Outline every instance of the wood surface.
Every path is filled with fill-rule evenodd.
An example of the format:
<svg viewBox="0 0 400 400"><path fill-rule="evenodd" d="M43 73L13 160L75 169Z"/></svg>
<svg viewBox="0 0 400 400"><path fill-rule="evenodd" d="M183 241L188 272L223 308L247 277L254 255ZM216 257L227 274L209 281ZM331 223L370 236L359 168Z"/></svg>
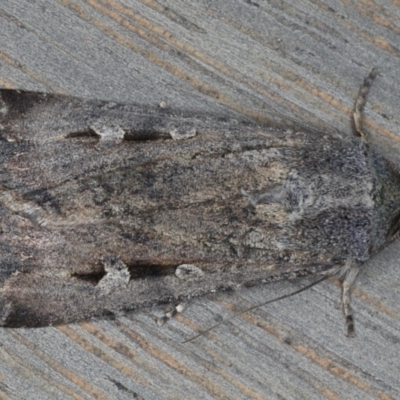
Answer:
<svg viewBox="0 0 400 400"><path fill-rule="evenodd" d="M352 134L351 111L359 86L372 67L379 67L380 74L373 86L365 112L365 124L374 144L389 158L400 165L400 1L348 0L280 1L248 0L227 1L183 0L7 0L0 2L0 86L67 94L81 97L155 105L164 100L170 107L228 115L243 115L262 123L274 123L285 126L310 126L321 131L321 135ZM400 244L395 242L364 267L357 281L353 297L357 337L351 340L346 337L339 299L340 291L334 281L325 282L302 294L243 315L188 344L181 342L238 310L299 288L310 281L268 285L193 301L182 315L160 328L153 322L161 310L138 313L111 321L100 321L39 329L0 330L0 399L364 399L400 399Z"/></svg>

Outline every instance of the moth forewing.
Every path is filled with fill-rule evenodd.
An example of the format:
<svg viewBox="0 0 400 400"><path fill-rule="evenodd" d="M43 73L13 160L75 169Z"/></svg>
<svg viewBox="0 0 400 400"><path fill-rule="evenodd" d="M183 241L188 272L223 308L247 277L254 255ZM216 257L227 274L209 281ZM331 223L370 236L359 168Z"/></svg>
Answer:
<svg viewBox="0 0 400 400"><path fill-rule="evenodd" d="M1 191L1 269L2 325L13 327L67 323L95 317L104 317L163 303L174 303L216 291L322 273L348 272L360 265L385 244L397 225L393 218L399 215L399 178L395 170L369 148L364 137L341 139L311 131L286 131L235 120L222 119L208 115L193 115L162 108L153 109L98 101L87 101L63 96L1 89ZM350 280L346 279L343 301L346 315L351 317L348 293Z"/></svg>

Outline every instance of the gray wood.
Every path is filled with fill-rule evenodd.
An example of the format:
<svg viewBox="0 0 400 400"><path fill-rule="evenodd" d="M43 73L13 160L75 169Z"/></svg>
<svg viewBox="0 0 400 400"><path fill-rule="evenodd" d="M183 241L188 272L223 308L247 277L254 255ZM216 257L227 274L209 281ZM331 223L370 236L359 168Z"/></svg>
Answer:
<svg viewBox="0 0 400 400"><path fill-rule="evenodd" d="M198 111L211 111L225 115L241 114L265 123L271 120L284 125L310 125L321 130L321 134L351 134L351 109L360 84L374 65L382 71L370 93L365 123L376 145L389 157L400 165L399 99L400 88L399 9L397 2L342 2L331 0L292 2L281 1L123 0L8 0L0 3L0 86L61 93L84 97L155 105L164 100L172 107ZM400 399L400 316L400 279L397 267L400 253L398 241L365 266L357 282L353 298L357 335L354 339L345 338L338 289L334 282L326 282L302 294L244 315L189 344L181 345L182 341L236 310L295 289L305 284L284 282L194 301L185 312L162 328L155 327L154 318L160 310L131 315L114 321L104 321L32 330L0 330L0 398L11 399L213 399L218 398L241 399Z"/></svg>

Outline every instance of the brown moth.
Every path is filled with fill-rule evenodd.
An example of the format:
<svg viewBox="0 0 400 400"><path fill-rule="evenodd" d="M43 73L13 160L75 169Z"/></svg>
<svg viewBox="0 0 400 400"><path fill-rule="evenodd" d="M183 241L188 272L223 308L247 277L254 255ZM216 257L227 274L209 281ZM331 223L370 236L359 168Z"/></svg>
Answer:
<svg viewBox="0 0 400 400"><path fill-rule="evenodd" d="M400 227L400 174L390 163L370 149L364 135L342 138L306 130L290 131L207 115L189 115L161 107L153 109L100 101L88 101L65 96L13 90L0 90L0 281L0 325L7 327L36 327L110 316L163 303L176 303L212 292L318 274L340 274L343 281L343 304L350 336L354 331L348 292L360 265L394 239ZM378 72L374 69L362 87L355 108L355 127L361 132L361 112L369 86Z"/></svg>

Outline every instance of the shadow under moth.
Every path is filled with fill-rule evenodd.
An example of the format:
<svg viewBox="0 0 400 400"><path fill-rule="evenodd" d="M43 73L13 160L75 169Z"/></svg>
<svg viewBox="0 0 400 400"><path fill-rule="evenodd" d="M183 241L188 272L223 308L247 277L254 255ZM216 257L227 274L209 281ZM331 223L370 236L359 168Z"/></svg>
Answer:
<svg viewBox="0 0 400 400"><path fill-rule="evenodd" d="M7 327L36 327L111 316L159 304L173 304L213 292L311 275L340 275L342 283L342 301L350 336L354 333L349 291L360 265L394 239L400 228L400 174L390 163L371 149L361 129L361 112L370 85L378 72L374 69L361 87L354 111L355 128L362 134L344 138L308 130L286 131L242 121L172 111L164 107L151 109L138 106L78 99L67 96L0 89L0 325Z"/></svg>

